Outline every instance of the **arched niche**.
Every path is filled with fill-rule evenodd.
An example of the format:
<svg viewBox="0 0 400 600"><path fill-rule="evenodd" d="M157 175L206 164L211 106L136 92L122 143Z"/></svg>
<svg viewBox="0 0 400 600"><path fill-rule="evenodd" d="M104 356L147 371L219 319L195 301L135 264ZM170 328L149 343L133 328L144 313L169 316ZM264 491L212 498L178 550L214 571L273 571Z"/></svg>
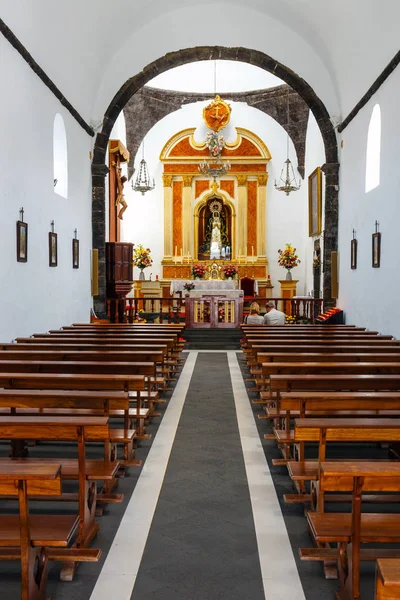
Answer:
<svg viewBox="0 0 400 600"><path fill-rule="evenodd" d="M194 246L195 260L209 260L209 254L200 252L205 239L207 227L211 216L210 203L215 199L221 201L223 206L226 228L226 232L231 250L231 259L235 258L234 254L236 246L236 212L234 204L222 190L213 190L210 192L205 192L202 197L195 206L194 213Z"/></svg>

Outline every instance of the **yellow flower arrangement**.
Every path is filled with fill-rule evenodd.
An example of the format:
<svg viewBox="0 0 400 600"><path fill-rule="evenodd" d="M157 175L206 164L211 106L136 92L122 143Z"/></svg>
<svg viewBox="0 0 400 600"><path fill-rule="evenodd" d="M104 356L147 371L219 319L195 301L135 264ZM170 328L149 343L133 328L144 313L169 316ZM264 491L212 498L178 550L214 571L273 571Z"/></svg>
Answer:
<svg viewBox="0 0 400 600"><path fill-rule="evenodd" d="M289 315L285 315L285 323L288 324L292 324L296 323L296 318L293 316Z"/></svg>

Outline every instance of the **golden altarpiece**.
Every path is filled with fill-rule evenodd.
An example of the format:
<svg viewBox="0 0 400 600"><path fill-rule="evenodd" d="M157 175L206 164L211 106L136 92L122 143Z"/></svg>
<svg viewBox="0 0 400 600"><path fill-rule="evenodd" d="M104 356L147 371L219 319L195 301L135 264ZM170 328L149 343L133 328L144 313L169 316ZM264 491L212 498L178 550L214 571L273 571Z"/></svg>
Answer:
<svg viewBox="0 0 400 600"><path fill-rule="evenodd" d="M199 164L209 157L209 150L205 144L195 143L194 128L183 130L172 137L165 145L159 157L163 165L164 205L164 256L162 262L163 275L162 280L163 296L169 296L172 279L190 279L193 264L203 264L206 268L206 279L223 279L223 267L232 263L239 267L238 277L252 277L258 281L258 295L265 296L266 288L270 287L268 280L268 262L266 254L266 193L268 176L267 167L271 156L269 150L259 137L246 129L236 128L237 138L234 143L225 143L222 160L230 162L231 168L226 175L216 180L199 173ZM218 240L223 252L215 251L213 239Z"/></svg>

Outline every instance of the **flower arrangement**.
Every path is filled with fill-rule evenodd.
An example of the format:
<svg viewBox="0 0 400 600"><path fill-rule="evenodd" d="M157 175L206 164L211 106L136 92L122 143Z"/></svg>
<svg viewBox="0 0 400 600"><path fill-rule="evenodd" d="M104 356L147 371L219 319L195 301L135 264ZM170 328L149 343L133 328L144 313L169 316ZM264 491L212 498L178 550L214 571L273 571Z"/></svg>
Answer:
<svg viewBox="0 0 400 600"><path fill-rule="evenodd" d="M289 315L285 315L285 323L288 324L292 324L296 323L296 317Z"/></svg>
<svg viewBox="0 0 400 600"><path fill-rule="evenodd" d="M206 137L206 144L209 150L210 156L216 158L220 156L225 144L224 137L216 132L209 132Z"/></svg>
<svg viewBox="0 0 400 600"><path fill-rule="evenodd" d="M135 245L134 243L133 248L133 265L141 269L151 266L153 262L150 254L151 250L149 248L145 248L142 244Z"/></svg>
<svg viewBox="0 0 400 600"><path fill-rule="evenodd" d="M192 268L192 274L196 279L196 277L201 278L205 275L206 269L204 265L200 264L194 264Z"/></svg>
<svg viewBox="0 0 400 600"><path fill-rule="evenodd" d="M291 269L298 266L301 262L296 253L296 249L289 243L287 243L284 250L278 249L278 257L279 255L278 262L279 266L283 267L287 269Z"/></svg>
<svg viewBox="0 0 400 600"><path fill-rule="evenodd" d="M145 323L147 322L146 319L142 318L141 314L139 313L144 313L144 310L142 309L140 309L137 313L133 322L136 323Z"/></svg>
<svg viewBox="0 0 400 600"><path fill-rule="evenodd" d="M223 272L226 277L233 277L238 273L238 269L236 265L228 265L223 268Z"/></svg>
<svg viewBox="0 0 400 600"><path fill-rule="evenodd" d="M190 291L194 289L195 289L195 284L190 282L186 282L183 286L183 289L187 290L185 291Z"/></svg>

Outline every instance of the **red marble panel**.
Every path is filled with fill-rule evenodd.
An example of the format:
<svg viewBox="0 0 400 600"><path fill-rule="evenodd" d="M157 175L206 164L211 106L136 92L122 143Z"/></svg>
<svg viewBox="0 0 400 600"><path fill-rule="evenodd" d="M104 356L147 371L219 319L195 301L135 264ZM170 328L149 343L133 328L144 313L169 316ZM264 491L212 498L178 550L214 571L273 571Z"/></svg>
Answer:
<svg viewBox="0 0 400 600"><path fill-rule="evenodd" d="M257 181L253 180L249 180L247 183L248 208L247 213L247 255L252 257L252 247L254 252L254 256L258 255L257 254Z"/></svg>
<svg viewBox="0 0 400 600"><path fill-rule="evenodd" d="M173 251L175 255L175 248L179 256L183 246L182 241L182 197L183 181L173 181Z"/></svg>
<svg viewBox="0 0 400 600"><path fill-rule="evenodd" d="M198 198L204 191L209 189L210 185L210 181L208 180L195 180L195 198Z"/></svg>
<svg viewBox="0 0 400 600"><path fill-rule="evenodd" d="M233 199L234 197L234 189L235 189L233 180L224 180L220 181L220 186L221 190L226 191Z"/></svg>

